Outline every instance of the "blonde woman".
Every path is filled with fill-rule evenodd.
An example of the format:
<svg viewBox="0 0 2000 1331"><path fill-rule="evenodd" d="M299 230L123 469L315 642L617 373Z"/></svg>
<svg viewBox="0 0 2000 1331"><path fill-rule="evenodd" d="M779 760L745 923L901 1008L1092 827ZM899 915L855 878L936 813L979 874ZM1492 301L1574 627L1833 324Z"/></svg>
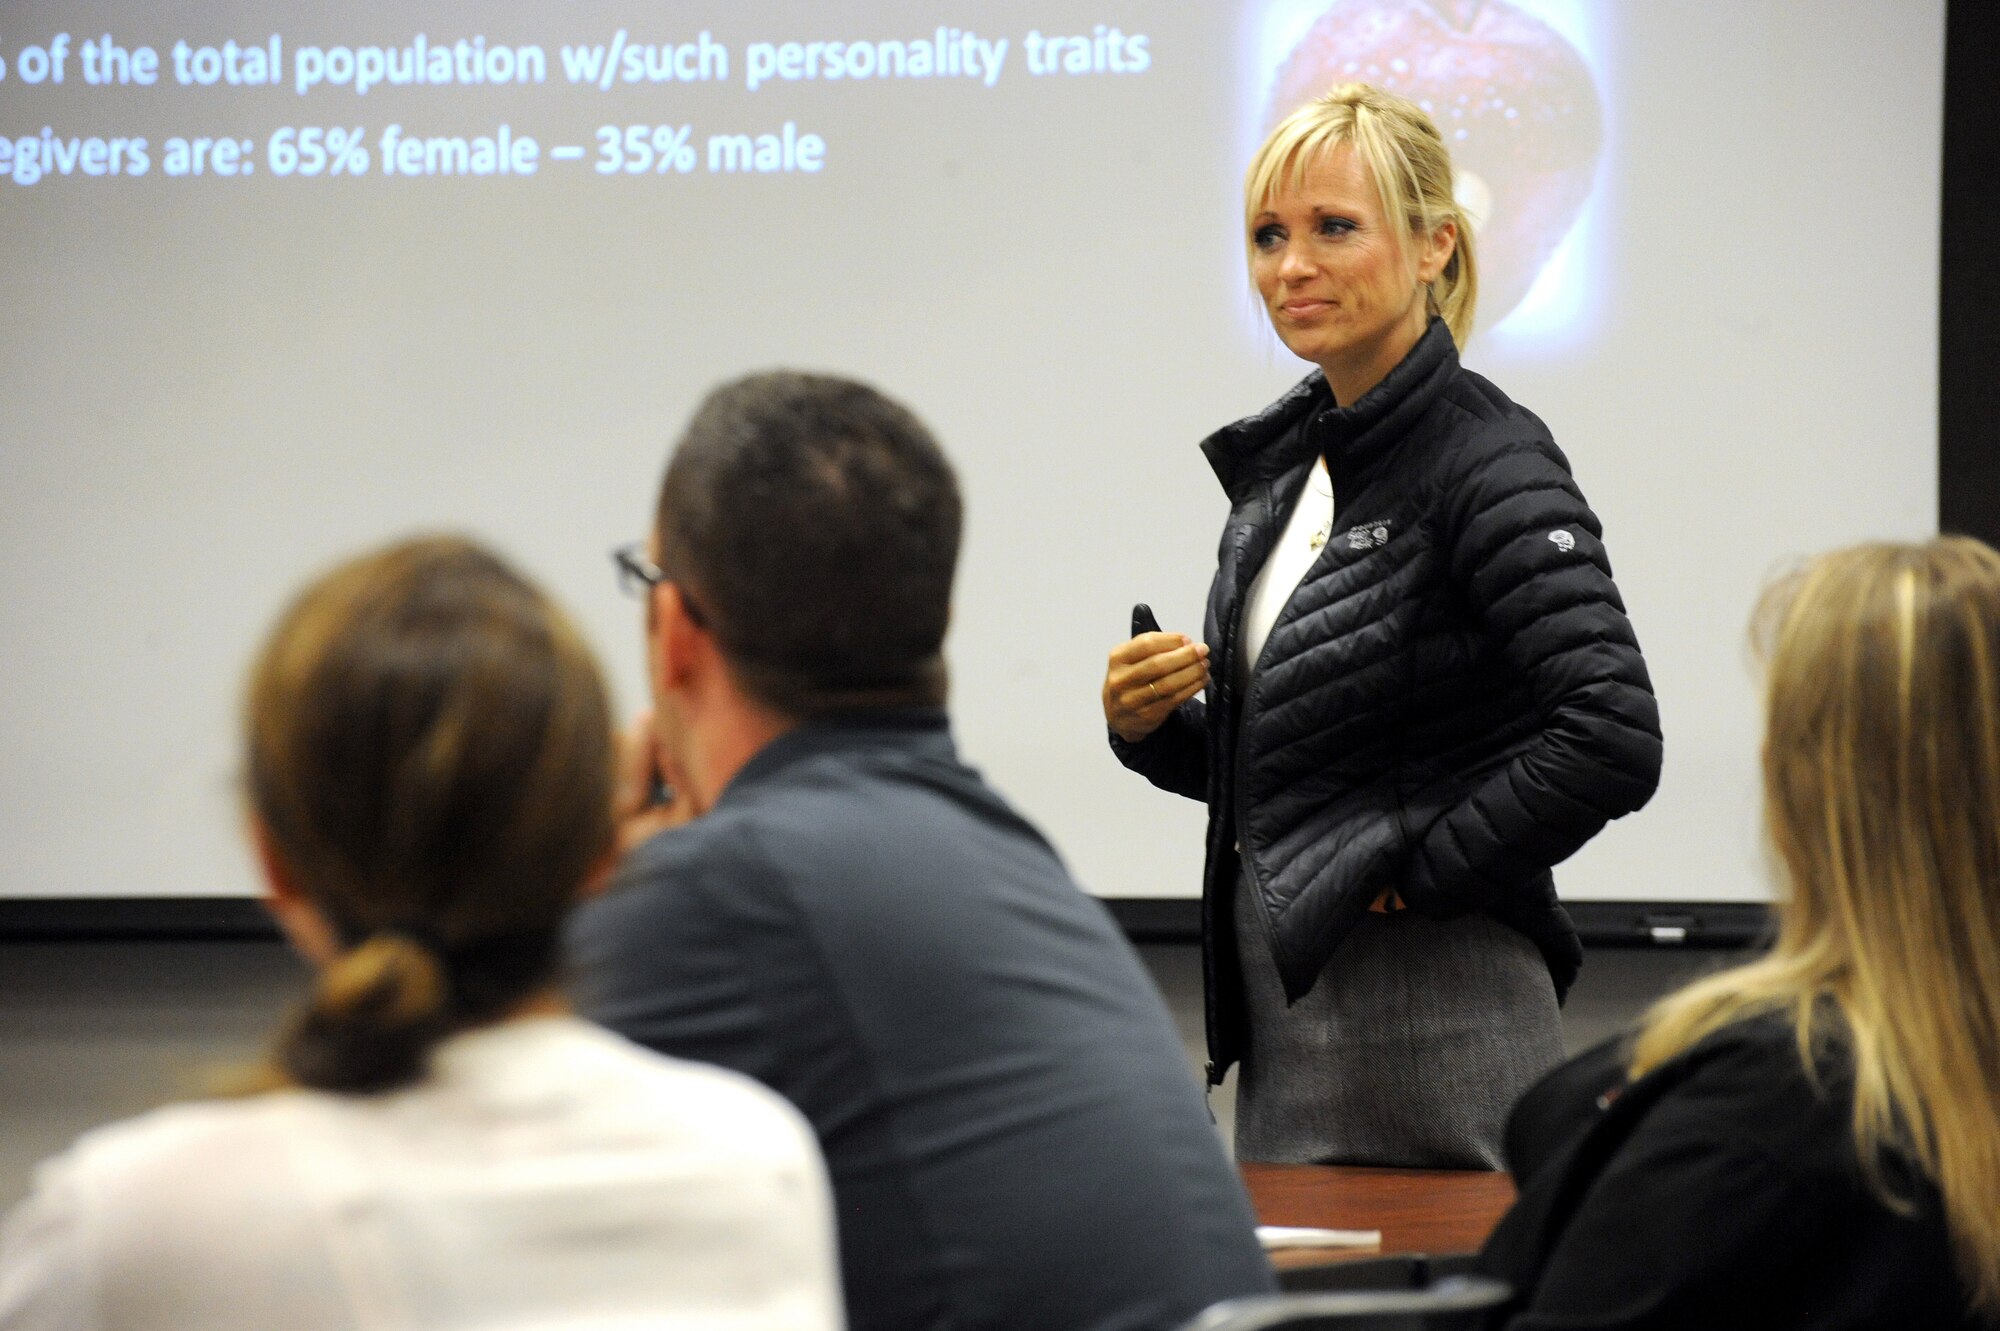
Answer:
<svg viewBox="0 0 2000 1331"><path fill-rule="evenodd" d="M1496 1169L1504 1115L1518 1093L1562 1056L1558 1004L1582 957L1575 931L1555 897L1550 868L1654 791L1662 752L1656 706L1594 517L1542 422L1458 361L1477 303L1473 234L1453 195L1450 157L1430 117L1408 100L1350 83L1303 107L1275 128L1247 171L1245 220L1251 277L1279 339L1315 371L1267 410L1215 432L1202 446L1231 503L1202 639L1146 630L1112 651L1101 695L1115 753L1157 785L1209 805L1204 911L1211 1081L1239 1060L1236 1151L1247 1159Z"/></svg>
<svg viewBox="0 0 2000 1331"><path fill-rule="evenodd" d="M1489 1243L1484 1262L1521 1292L1507 1328L1955 1328L2000 1326L2000 554L1973 540L1952 537L1918 545L1869 545L1826 556L1766 597L1767 726L1763 757L1766 825L1786 892L1775 947L1762 959L1708 978L1658 1003L1636 1037L1591 1050L1532 1090L1512 1118L1508 1149L1523 1195Z"/></svg>
<svg viewBox="0 0 2000 1331"><path fill-rule="evenodd" d="M558 930L574 899L612 855L612 755L605 693L594 660L561 611L496 558L460 540L411 541L345 564L312 584L282 617L252 671L246 710L246 774L255 845L275 914L318 975L308 999L276 1044L268 1093L175 1107L93 1133L40 1172L34 1192L0 1229L0 1327L10 1331L333 1331L337 1328L733 1326L832 1331L841 1324L827 1182L808 1126L778 1097L737 1075L662 1058L567 1015L555 988Z"/></svg>

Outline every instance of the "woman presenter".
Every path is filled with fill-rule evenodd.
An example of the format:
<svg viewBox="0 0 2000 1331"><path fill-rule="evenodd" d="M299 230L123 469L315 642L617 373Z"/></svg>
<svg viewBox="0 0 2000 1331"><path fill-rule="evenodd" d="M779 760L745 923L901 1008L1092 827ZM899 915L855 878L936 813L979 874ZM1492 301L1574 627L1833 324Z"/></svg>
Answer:
<svg viewBox="0 0 2000 1331"><path fill-rule="evenodd" d="M1266 410L1219 430L1201 445L1231 503L1201 640L1144 631L1112 651L1101 697L1115 752L1128 767L1209 807L1204 915L1211 1081L1238 1061L1237 1152L1245 1159L1497 1169L1502 1123L1517 1094L1562 1056L1558 1007L1582 954L1549 872L1613 818L1641 807L1657 785L1662 741L1646 669L1612 575L1599 524L1542 422L1458 362L1477 294L1471 231L1452 194L1452 163L1434 124L1414 103L1353 83L1301 108L1275 128L1246 173L1246 232L1252 281L1280 340L1315 370Z"/></svg>

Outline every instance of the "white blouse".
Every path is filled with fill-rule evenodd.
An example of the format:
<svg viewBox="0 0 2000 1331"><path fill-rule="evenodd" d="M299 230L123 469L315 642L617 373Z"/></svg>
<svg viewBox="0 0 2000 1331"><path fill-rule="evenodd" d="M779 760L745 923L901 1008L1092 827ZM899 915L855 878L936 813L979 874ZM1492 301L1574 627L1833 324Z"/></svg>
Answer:
<svg viewBox="0 0 2000 1331"><path fill-rule="evenodd" d="M0 1327L8 1331L469 1331L667 1327L719 1331L833 1331L842 1323L828 1181L809 1125L776 1094L735 1073L663 1058L572 1017L532 1017L458 1036L436 1050L431 1076L413 1088L369 1098L299 1090L167 1108L90 1134L40 1169L34 1193L0 1227Z"/></svg>
<svg viewBox="0 0 2000 1331"><path fill-rule="evenodd" d="M1335 513L1335 498L1325 459L1317 458L1285 526L1245 597L1239 641L1237 697L1245 695L1253 678L1256 661L1296 587L1315 562L1330 533Z"/></svg>

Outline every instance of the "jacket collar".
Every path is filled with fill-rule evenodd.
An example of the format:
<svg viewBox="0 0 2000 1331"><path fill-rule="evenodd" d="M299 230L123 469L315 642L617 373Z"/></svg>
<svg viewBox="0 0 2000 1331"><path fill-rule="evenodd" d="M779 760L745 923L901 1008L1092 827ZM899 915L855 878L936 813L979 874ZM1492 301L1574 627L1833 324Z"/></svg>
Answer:
<svg viewBox="0 0 2000 1331"><path fill-rule="evenodd" d="M1349 407L1336 407L1321 372L1316 370L1263 411L1217 430L1200 445L1227 493L1236 497L1247 483L1271 480L1303 462L1316 451L1325 454L1337 480L1372 468L1405 436L1459 369L1458 353L1446 323L1434 316L1417 344L1382 381ZM1311 429L1297 428L1310 420Z"/></svg>
<svg viewBox="0 0 2000 1331"><path fill-rule="evenodd" d="M717 804L773 778L795 764L829 754L858 754L901 753L920 758L954 761L957 755L944 708L914 708L853 710L828 714L805 721L767 743L751 757L727 784Z"/></svg>

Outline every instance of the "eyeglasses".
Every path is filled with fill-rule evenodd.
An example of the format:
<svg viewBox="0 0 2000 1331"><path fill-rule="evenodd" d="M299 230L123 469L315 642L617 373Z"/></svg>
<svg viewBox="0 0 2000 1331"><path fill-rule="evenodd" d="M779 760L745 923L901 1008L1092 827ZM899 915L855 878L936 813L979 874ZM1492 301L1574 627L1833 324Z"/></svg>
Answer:
<svg viewBox="0 0 2000 1331"><path fill-rule="evenodd" d="M647 557L645 542L633 542L614 549L610 554L618 572L620 587L623 592L638 599L648 599L655 588L665 583L674 583L679 590L681 603L689 619L700 628L709 628L708 619L683 584L678 583Z"/></svg>
<svg viewBox="0 0 2000 1331"><path fill-rule="evenodd" d="M638 599L644 599L653 588L668 580L666 574L646 556L644 542L633 542L613 549L611 557L618 571L621 591Z"/></svg>

